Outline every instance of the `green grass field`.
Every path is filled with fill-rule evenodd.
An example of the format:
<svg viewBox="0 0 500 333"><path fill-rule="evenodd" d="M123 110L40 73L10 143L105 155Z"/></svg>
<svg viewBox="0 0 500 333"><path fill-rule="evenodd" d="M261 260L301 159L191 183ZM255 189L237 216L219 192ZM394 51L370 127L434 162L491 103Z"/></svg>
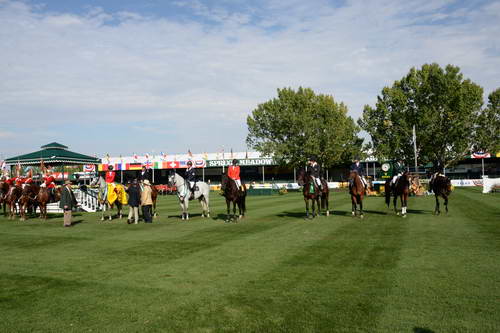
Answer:
<svg viewBox="0 0 500 333"><path fill-rule="evenodd" d="M237 224L224 223L225 204L217 193L212 193L211 219L201 219L199 203L192 204L191 214L197 215L188 222L181 222L176 198L160 197L159 218L152 224L127 225L125 221L100 222L97 214L76 214L74 228L63 228L60 216L44 221L33 219L23 222L0 219L0 332L375 332L500 332L500 198L499 194L483 195L476 189L457 189L452 193L449 215L433 216L434 197L410 198L407 218L403 219L385 208L383 198L366 198L364 221L350 216L350 200L345 192L331 195L333 215L308 221L303 219L304 206L300 194L248 198L248 218Z"/></svg>

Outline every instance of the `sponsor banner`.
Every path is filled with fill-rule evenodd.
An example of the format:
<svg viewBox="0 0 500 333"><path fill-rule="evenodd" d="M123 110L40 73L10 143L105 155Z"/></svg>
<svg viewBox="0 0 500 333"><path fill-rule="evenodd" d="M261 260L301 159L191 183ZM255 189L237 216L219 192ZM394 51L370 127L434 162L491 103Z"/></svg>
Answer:
<svg viewBox="0 0 500 333"><path fill-rule="evenodd" d="M93 164L87 164L83 166L83 172L94 172L96 170L96 166Z"/></svg>
<svg viewBox="0 0 500 333"><path fill-rule="evenodd" d="M63 173L61 172L55 172L52 174L55 179L58 180L62 180L63 178ZM69 174L68 172L64 172L64 179L68 179Z"/></svg>
<svg viewBox="0 0 500 333"><path fill-rule="evenodd" d="M476 152L471 155L471 158L477 159L490 158L491 156L491 154L489 153L480 152Z"/></svg>
<svg viewBox="0 0 500 333"><path fill-rule="evenodd" d="M481 179L452 179L451 182L452 185L458 187L466 187L483 186L483 180Z"/></svg>
<svg viewBox="0 0 500 333"><path fill-rule="evenodd" d="M263 166L276 165L276 164L272 158L260 158L256 159L239 159L239 165L242 166ZM215 167L230 166L232 163L232 159L224 159L220 160L208 160L207 163L207 167Z"/></svg>

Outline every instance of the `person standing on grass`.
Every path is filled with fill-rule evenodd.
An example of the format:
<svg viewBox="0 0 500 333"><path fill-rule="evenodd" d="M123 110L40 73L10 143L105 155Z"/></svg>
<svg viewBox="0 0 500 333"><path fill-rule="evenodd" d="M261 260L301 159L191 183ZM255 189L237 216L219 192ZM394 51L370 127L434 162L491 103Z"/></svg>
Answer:
<svg viewBox="0 0 500 333"><path fill-rule="evenodd" d="M64 227L68 227L72 226L72 209L77 206L77 202L74 194L71 188L71 180L66 180L64 185L61 191L61 196L60 203L59 207L64 210Z"/></svg>
<svg viewBox="0 0 500 333"><path fill-rule="evenodd" d="M151 213L153 201L152 203L152 192L151 185L149 181L150 180L145 179L143 183L144 187L141 194L141 201L143 216L145 223L152 223L152 218Z"/></svg>
<svg viewBox="0 0 500 333"><path fill-rule="evenodd" d="M134 219L134 223L138 225L139 215L139 211L138 211L141 200L141 193L140 188L138 184L137 179L134 179L127 191L129 196L128 205L129 203L129 213L127 222L128 224L132 223L132 216Z"/></svg>

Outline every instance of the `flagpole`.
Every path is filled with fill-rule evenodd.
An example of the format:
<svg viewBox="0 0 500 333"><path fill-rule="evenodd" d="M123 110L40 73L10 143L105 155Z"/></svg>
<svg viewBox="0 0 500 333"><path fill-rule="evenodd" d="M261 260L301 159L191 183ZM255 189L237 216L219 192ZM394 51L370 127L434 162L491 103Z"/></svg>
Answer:
<svg viewBox="0 0 500 333"><path fill-rule="evenodd" d="M413 141L414 147L415 169L415 173L419 172L418 171L417 160L417 151L416 138L416 134L415 125L413 125Z"/></svg>

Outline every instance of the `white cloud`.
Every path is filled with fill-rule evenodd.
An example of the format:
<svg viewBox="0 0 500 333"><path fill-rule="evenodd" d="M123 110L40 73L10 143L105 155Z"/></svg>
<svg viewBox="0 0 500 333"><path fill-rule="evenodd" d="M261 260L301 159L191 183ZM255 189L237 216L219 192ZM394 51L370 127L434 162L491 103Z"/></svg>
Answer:
<svg viewBox="0 0 500 333"><path fill-rule="evenodd" d="M231 137L236 149L244 146L245 118L256 105L275 96L276 88L304 86L312 87L318 92L331 94L348 105L352 116L359 117L363 104L373 104L381 88L406 74L411 67L434 61L444 65L451 63L461 67L465 75L484 87L486 93L498 87L500 70L499 42L500 26L498 22L500 7L496 4L468 9L445 9L452 1L387 1L348 2L344 7L332 7L327 1L270 1L238 12L222 7L209 7L198 1L182 4L196 15L216 23L143 16L133 12L108 13L99 8L92 8L83 15L47 12L20 2L0 1L0 111L7 125L16 123L20 113L28 127L47 122L47 113L51 114L51 122L71 124L76 121L84 125L98 121L127 125L137 117L157 122L161 128L174 119L179 127L188 129L193 133L183 138L189 147L213 150ZM207 135L211 136L214 145L207 144ZM438 23L452 18L449 24ZM168 150L176 149L173 141Z"/></svg>

